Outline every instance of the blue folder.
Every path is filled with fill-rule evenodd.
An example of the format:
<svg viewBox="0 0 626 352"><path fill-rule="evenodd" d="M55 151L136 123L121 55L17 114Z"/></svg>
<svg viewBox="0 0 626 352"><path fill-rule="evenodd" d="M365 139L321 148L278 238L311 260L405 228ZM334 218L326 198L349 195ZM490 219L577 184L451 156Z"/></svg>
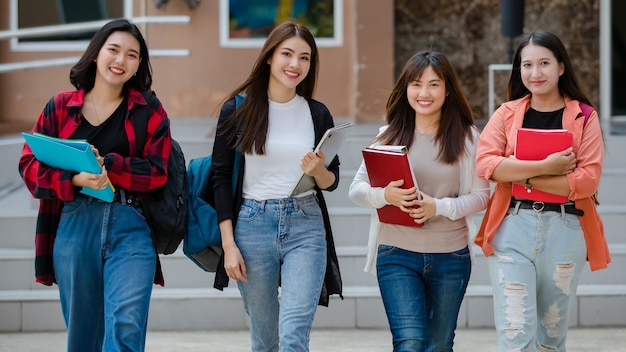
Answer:
<svg viewBox="0 0 626 352"><path fill-rule="evenodd" d="M31 134L22 132L24 138L37 160L51 167L78 172L84 171L95 174L100 174L102 169L96 157L89 144L86 140L72 139L64 139L53 137L38 133ZM114 189L110 182L106 188L101 190L97 190L83 186L80 193L100 199L107 202L112 202L114 197Z"/></svg>

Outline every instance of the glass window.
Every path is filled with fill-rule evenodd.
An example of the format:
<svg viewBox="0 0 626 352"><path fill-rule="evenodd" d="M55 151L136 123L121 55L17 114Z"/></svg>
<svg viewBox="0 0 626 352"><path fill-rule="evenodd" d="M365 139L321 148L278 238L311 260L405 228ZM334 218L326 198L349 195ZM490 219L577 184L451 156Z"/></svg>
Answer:
<svg viewBox="0 0 626 352"><path fill-rule="evenodd" d="M257 0L253 1L245 0L220 0L220 44L224 47L261 47L266 37L277 24L289 19L295 19L306 26L315 35L317 46L342 46L342 24L343 20L342 9L342 0Z"/></svg>
<svg viewBox="0 0 626 352"><path fill-rule="evenodd" d="M124 2L133 0L13 0L17 10L11 12L17 15L13 22L18 29L30 28L103 20L113 18L124 17ZM90 30L83 32L78 32L18 38L12 42L14 49L39 48L43 50L51 50L76 49L75 44L80 43L83 47L96 31Z"/></svg>

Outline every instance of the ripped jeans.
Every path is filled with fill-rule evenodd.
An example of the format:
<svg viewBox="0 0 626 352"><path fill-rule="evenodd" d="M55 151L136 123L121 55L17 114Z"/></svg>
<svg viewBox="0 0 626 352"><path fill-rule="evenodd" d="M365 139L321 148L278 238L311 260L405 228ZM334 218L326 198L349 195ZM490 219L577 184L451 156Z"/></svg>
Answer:
<svg viewBox="0 0 626 352"><path fill-rule="evenodd" d="M566 351L566 336L569 323L571 304L575 298L579 279L586 260L586 244L580 223L576 215L551 211L537 212L532 209L509 209L491 243L495 249L494 253L488 257L491 283L493 288L494 314L496 328L498 336L498 352L510 351L521 352L529 352Z"/></svg>

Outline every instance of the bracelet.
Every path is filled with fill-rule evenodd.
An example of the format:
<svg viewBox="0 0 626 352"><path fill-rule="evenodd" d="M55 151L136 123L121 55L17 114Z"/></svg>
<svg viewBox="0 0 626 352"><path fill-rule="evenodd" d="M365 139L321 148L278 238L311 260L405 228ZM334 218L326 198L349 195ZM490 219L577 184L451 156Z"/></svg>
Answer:
<svg viewBox="0 0 626 352"><path fill-rule="evenodd" d="M527 192L527 193L531 193L533 187L531 183L530 182L530 178L527 178L526 182L525 182L524 186Z"/></svg>

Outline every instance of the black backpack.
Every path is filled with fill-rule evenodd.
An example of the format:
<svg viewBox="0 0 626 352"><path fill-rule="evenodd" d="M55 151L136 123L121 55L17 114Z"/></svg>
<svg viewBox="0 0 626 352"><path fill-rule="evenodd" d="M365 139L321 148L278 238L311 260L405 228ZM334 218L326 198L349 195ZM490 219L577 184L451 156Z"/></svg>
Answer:
<svg viewBox="0 0 626 352"><path fill-rule="evenodd" d="M188 186L186 164L183 152L178 142L172 138L172 145L168 167L168 177L166 183L161 187L150 192L141 193L144 214L151 228L156 247L159 254L170 254L176 251L187 231L188 197ZM139 105L134 115L134 125L136 137L137 152L140 156L145 145L150 106L154 92L146 90L143 95L148 105Z"/></svg>

